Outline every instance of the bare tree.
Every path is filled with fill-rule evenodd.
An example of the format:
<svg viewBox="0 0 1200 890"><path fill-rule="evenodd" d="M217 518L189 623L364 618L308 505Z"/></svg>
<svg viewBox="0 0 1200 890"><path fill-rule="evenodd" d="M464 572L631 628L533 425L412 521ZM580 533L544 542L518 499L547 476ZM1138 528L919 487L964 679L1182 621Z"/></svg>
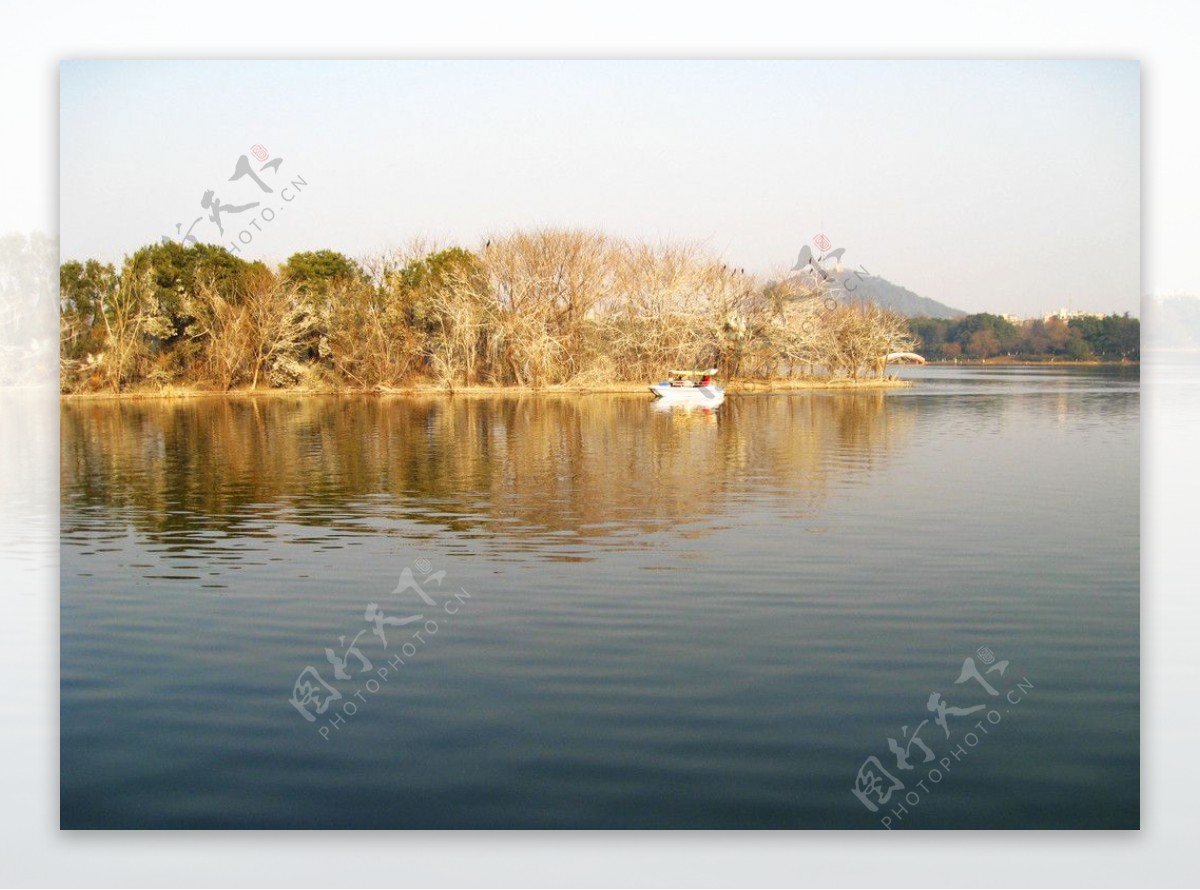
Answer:
<svg viewBox="0 0 1200 890"><path fill-rule="evenodd" d="M910 351L915 343L902 316L871 304L866 306L854 305L842 306L825 316L823 352L826 356L827 368L836 373L843 373L857 381L864 370L882 376L885 370L887 354L896 351Z"/></svg>
<svg viewBox="0 0 1200 890"><path fill-rule="evenodd" d="M251 387L256 389L265 372L295 364L315 323L314 317L303 308L296 289L283 283L269 280L254 284L248 293L244 308L244 317L248 330L248 344L250 349Z"/></svg>
<svg viewBox="0 0 1200 890"><path fill-rule="evenodd" d="M106 336L104 352L98 362L110 386L119 393L123 385L132 378L147 354L146 336L162 336L167 333L154 309L152 300L153 286L150 269L139 273L127 265L114 292L105 307L103 318Z"/></svg>

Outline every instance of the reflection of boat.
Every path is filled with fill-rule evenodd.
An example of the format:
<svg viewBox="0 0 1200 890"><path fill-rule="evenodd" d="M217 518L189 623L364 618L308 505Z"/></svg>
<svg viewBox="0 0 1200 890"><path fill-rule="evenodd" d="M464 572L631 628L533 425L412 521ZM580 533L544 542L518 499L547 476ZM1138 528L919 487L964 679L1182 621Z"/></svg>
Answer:
<svg viewBox="0 0 1200 890"><path fill-rule="evenodd" d="M717 371L716 367L705 370L669 370L670 379L649 386L651 392L665 403L714 407L724 400L724 391L712 380Z"/></svg>
<svg viewBox="0 0 1200 890"><path fill-rule="evenodd" d="M711 404L704 400L670 399L660 399L652 400L651 409L659 414L673 415L681 419L685 417L691 419L702 418L710 418L715 420L720 400L714 400Z"/></svg>

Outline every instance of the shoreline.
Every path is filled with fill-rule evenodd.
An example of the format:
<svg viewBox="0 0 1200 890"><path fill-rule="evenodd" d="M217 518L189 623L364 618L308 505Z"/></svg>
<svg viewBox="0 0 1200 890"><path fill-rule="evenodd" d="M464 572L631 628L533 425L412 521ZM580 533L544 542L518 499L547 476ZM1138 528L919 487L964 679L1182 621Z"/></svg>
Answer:
<svg viewBox="0 0 1200 890"><path fill-rule="evenodd" d="M407 387L335 388L302 389L298 388L213 390L188 387L167 387L155 390L104 391L80 393L59 393L60 401L157 400L215 397L239 399L265 397L352 396L405 397L502 397L556 395L642 394L650 395L648 383L615 383L599 386L578 386L560 384L542 387L522 386L490 386L448 387L429 384L418 384ZM889 377L882 379L859 380L845 379L811 379L756 381L739 381L725 387L726 395L753 395L786 392L813 391L870 391L907 388L913 385L912 381Z"/></svg>
<svg viewBox="0 0 1200 890"><path fill-rule="evenodd" d="M1136 366L1140 365L1140 360L1126 359L1119 360L1113 359L1088 359L1084 360L1056 359L1037 359L1009 357L1005 356L986 359L927 359L926 365L946 366L963 365L971 366L982 365L1019 365L1035 367L1048 366Z"/></svg>

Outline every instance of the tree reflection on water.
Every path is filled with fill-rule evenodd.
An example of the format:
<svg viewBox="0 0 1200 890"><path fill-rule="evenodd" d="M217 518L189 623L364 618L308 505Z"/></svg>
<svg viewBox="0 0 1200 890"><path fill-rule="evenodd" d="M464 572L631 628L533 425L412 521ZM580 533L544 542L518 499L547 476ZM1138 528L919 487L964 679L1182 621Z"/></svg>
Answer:
<svg viewBox="0 0 1200 890"><path fill-rule="evenodd" d="M826 497L831 479L852 483L910 437L918 409L914 402L876 393L742 396L714 410L657 411L650 399L629 395L433 397L316 396L65 403L61 414L61 476L64 536L75 523L128 525L154 538L195 531L270 537L273 523L353 529L385 533L398 521L504 536L568 534L599 545L606 537L677 528L753 499L769 509L810 510Z"/></svg>

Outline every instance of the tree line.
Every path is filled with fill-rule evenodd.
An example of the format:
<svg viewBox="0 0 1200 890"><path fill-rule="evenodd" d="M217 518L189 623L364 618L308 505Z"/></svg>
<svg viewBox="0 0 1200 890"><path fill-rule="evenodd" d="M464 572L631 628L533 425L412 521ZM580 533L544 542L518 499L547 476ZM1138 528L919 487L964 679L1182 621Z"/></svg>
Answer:
<svg viewBox="0 0 1200 890"><path fill-rule="evenodd" d="M164 243L142 247L116 267L92 259L60 265L60 381L63 392L191 387L229 390L234 388L373 389L427 383L450 388L483 385L540 387L560 384L586 386L660 379L666 368L718 366L727 377L767 380L799 375L882 376L886 353L910 349L916 341L904 318L876 307L847 304L819 278L801 275L763 279L729 267L694 246L643 244L588 231L538 230L495 237L476 250L415 243L401 250L356 260L330 249L296 253L278 268L244 260L217 245Z"/></svg>
<svg viewBox="0 0 1200 890"><path fill-rule="evenodd" d="M909 319L909 331L919 342L918 348L927 359L948 360L961 358L980 359L1002 356L1033 360L1062 359L1079 361L1098 360L1140 360L1140 321L1128 314L1093 317L1034 319L1015 323L994 314L978 313L955 320L928 318Z"/></svg>

